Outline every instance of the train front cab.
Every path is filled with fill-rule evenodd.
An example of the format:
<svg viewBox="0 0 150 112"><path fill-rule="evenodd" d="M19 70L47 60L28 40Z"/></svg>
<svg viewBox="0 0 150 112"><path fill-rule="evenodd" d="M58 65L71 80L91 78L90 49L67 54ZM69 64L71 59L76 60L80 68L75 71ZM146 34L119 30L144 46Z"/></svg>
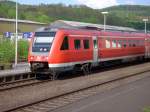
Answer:
<svg viewBox="0 0 150 112"><path fill-rule="evenodd" d="M28 61L30 65L31 71L34 72L41 72L41 71L43 72L48 70L50 68L48 67L49 53L50 52L52 45L52 43L56 34L56 32L54 31L52 32L35 32L34 37L32 39L31 45L30 45L28 57Z"/></svg>
<svg viewBox="0 0 150 112"><path fill-rule="evenodd" d="M87 67L89 67L89 64L93 63L93 65L96 65L98 62L98 38L95 36L90 36L88 37L81 34L80 36L78 35L72 35L71 33L67 34L58 33L62 30L58 31L56 36L56 32L37 32L36 32L31 45L30 46L29 54L28 59L29 62L31 67L31 71L36 73L40 73L41 72L42 74L46 73L50 73L55 75L57 73L60 71L64 71L66 69L72 68L72 67L80 65L86 73L88 72ZM64 33L64 31L61 32L63 32Z"/></svg>

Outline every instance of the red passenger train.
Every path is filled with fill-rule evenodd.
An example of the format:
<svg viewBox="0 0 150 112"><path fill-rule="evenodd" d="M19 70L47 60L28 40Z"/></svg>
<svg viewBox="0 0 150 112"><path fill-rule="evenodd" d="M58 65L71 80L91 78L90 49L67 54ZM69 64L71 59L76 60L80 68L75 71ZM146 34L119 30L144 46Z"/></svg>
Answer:
<svg viewBox="0 0 150 112"><path fill-rule="evenodd" d="M44 31L35 32L34 36L32 39L31 44L29 50L28 61L30 65L31 69L31 71L39 73L50 73L53 77L53 78L57 76L57 73L64 71L77 69L76 68L82 69L84 72L88 72L91 67L96 66L104 62L112 61L116 60L123 61L131 61L129 60L148 58L150 57L150 35L148 34L132 32L112 31L106 31L100 30L79 29L57 28L59 29L52 30L54 29L42 30Z"/></svg>

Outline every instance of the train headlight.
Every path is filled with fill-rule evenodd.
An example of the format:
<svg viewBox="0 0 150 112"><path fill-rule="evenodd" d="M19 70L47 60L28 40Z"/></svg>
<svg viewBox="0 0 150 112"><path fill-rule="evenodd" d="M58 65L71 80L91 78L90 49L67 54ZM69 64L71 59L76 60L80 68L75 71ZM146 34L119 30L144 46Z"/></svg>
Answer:
<svg viewBox="0 0 150 112"><path fill-rule="evenodd" d="M32 56L31 55L30 60L33 60L35 58Z"/></svg>
<svg viewBox="0 0 150 112"><path fill-rule="evenodd" d="M45 49L44 47L44 51L47 51L46 47Z"/></svg>

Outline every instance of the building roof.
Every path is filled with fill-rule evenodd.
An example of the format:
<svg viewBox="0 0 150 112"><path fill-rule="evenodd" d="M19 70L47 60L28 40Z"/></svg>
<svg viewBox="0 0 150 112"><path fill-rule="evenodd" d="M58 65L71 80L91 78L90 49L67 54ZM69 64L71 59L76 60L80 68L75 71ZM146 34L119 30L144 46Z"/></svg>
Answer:
<svg viewBox="0 0 150 112"><path fill-rule="evenodd" d="M67 28L82 29L90 29L103 30L104 29L104 25L100 24L85 23L83 22L69 21L62 20L58 20L50 24L50 27L53 28ZM138 31L132 28L127 27L115 26L106 25L106 30L111 30L126 31Z"/></svg>
<svg viewBox="0 0 150 112"><path fill-rule="evenodd" d="M19 23L24 23L35 24L39 24L43 25L47 23L44 23L38 22L27 20L18 20ZM16 20L17 19L12 19L4 18L0 18L0 21L9 22L15 22Z"/></svg>

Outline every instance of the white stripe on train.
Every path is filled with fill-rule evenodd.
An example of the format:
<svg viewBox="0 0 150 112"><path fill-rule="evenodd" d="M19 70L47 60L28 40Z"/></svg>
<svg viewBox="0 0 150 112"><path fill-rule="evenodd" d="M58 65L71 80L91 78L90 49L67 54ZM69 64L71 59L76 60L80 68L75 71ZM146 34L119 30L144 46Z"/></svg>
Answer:
<svg viewBox="0 0 150 112"><path fill-rule="evenodd" d="M86 61L81 61L75 62L61 63L53 64L49 64L50 69L51 68L62 67L67 67L72 66L78 64L91 63L94 61L92 60L88 60ZM127 56L118 57L110 58L106 58L98 59L98 62L106 61L113 60L121 59L132 58L140 56L144 56L144 54L139 54L135 55Z"/></svg>

